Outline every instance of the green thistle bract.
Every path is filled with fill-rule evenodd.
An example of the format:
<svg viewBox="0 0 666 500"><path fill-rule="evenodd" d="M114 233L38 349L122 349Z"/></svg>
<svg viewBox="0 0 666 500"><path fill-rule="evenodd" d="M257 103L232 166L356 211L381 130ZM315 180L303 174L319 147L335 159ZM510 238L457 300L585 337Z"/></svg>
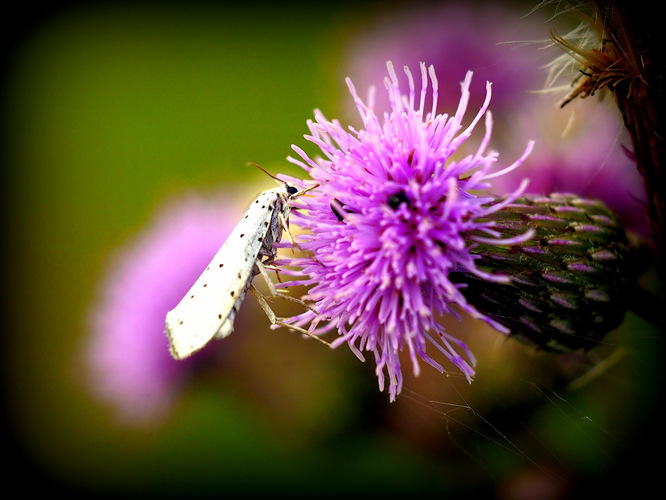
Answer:
<svg viewBox="0 0 666 500"><path fill-rule="evenodd" d="M455 280L468 286L462 290L464 297L481 312L510 329L512 335L548 351L563 352L594 347L608 332L620 324L627 309L626 293L628 281L630 248L624 231L613 214L601 201L582 198L569 194L552 194L547 197L525 196L484 217L483 222L494 221L496 229L507 237L524 233L527 227L535 230L534 237L527 241L503 247L478 244L474 252L478 257L476 266L490 273L510 276L510 285L480 279L468 272L458 273Z"/></svg>

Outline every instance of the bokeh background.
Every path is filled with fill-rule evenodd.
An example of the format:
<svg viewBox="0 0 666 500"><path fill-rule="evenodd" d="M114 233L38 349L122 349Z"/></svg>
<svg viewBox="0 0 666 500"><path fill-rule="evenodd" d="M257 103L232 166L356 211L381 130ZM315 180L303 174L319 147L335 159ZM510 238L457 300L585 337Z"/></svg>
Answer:
<svg viewBox="0 0 666 500"><path fill-rule="evenodd" d="M346 347L333 351L289 331L273 330L252 297L243 305L235 333L183 364L161 358L168 348L161 331L144 331L122 323L123 317L159 317L176 303L258 192L276 184L246 162L257 162L271 171L300 176L298 169L286 161L292 142L309 149L302 138L313 109L354 122L343 79L350 75L361 88L371 82L373 67L414 44L422 46L442 33L430 26L399 38L412 12L432 21L432 3L253 3L243 8L222 3L173 1L57 4L4 21L11 36L3 55L2 94L4 241L2 368L6 482L18 481L22 493L42 491L147 496L327 496L484 495L488 498L564 498L632 487L636 493L657 480L651 451L663 444L663 428L658 423L664 349L662 333L629 312L624 324L599 346L595 376L577 380L581 364L577 357L554 357L529 349L469 319L444 319L473 348L479 362L477 379L471 386L454 373L440 374L425 366L416 380L405 362L405 390L394 404L378 391L371 359L361 364ZM507 79L545 82L544 64L554 55L529 44L514 44L499 58L481 35L490 32L505 36L548 38L549 16L520 18L534 6L527 2L493 2L490 16L483 2L466 2L464 7L439 3L477 20L447 42L455 69L483 53L490 61L472 68L484 77L484 69L509 67ZM529 133L546 133L520 113L530 106L503 94L499 83L497 140L521 150ZM587 189L624 174L601 169L612 151L603 145L598 167L573 174ZM568 151L567 158L598 158L581 143L543 135L552 151ZM440 83L456 87L464 74L448 74L445 58L436 62ZM568 123L552 106L537 112L549 123ZM509 65L518 47L530 70ZM298 313L290 304L274 304L280 314ZM620 131L612 147L622 147Z"/></svg>

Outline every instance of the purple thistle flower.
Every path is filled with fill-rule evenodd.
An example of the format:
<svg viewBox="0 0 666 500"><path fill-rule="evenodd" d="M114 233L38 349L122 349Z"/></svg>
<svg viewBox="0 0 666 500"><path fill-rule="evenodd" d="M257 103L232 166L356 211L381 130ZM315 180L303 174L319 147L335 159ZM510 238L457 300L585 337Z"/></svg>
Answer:
<svg viewBox="0 0 666 500"><path fill-rule="evenodd" d="M308 124L311 134L304 137L320 148L325 158L313 159L297 146L292 147L302 159L288 158L308 172L319 187L293 205L302 210L292 212L292 221L311 233L300 235L300 247L311 255L281 260L282 265L296 266L307 278L286 283L282 286L310 285L306 300L312 301L317 314L310 311L290 319L295 324L308 324L315 334L337 329L341 336L332 343L334 347L346 342L362 361L362 351L371 351L375 357L380 390L384 388L384 372L388 372L390 400L394 400L403 385L399 353L407 346L416 376L420 372L418 357L442 372L444 367L425 353L428 342L442 352L471 381L474 375L475 357L460 340L446 332L436 315L456 314L453 305L507 333L508 329L477 311L466 300L449 274L461 270L490 281L505 282L505 276L487 274L477 268L469 239L486 244L504 245L524 241L531 233L504 240L492 223L478 223L475 219L496 211L522 194L526 183L500 203L489 207L490 197L477 195L490 187L489 180L517 168L531 150L532 142L515 164L491 173L498 153L485 153L491 135L492 121L488 107L491 94L488 82L485 101L467 128L462 124L469 98L472 75L469 71L461 85L461 99L454 116L436 113L438 86L434 68L421 63L421 90L418 96L411 73L404 67L409 84L409 95L402 95L392 63L387 64L390 78L385 78L391 109L381 120L375 113L372 92L368 105L361 100L349 78L347 83L365 127L360 130L344 129L337 120L329 121L318 111ZM454 160L455 153L485 114L486 132L475 154ZM431 83L431 109L424 108Z"/></svg>
<svg viewBox="0 0 666 500"><path fill-rule="evenodd" d="M243 205L230 200L227 193L224 197L207 198L192 196L173 202L162 208L155 219L138 238L120 250L111 264L103 281L100 296L91 313L90 322L91 337L87 340L85 357L92 373L91 390L102 400L113 405L122 421L134 423L151 421L165 413L176 398L184 378L208 357L201 355L186 361L176 361L170 355L164 329L164 315L180 300L231 231L242 213Z"/></svg>

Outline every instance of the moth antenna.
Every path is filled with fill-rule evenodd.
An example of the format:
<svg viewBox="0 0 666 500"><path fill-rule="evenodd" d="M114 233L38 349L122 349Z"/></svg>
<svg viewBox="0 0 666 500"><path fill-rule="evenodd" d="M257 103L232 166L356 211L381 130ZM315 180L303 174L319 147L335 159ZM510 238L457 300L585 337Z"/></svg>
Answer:
<svg viewBox="0 0 666 500"><path fill-rule="evenodd" d="M310 191L319 187L319 184L315 184L315 185L310 186L296 193L294 196L295 197L301 196ZM310 196L312 195L308 195L306 196Z"/></svg>
<svg viewBox="0 0 666 500"><path fill-rule="evenodd" d="M258 164L253 162L249 162L248 161L247 166L253 166L259 169L265 173L270 177L281 183L283 183L283 181L282 181L275 176L269 172L264 168Z"/></svg>

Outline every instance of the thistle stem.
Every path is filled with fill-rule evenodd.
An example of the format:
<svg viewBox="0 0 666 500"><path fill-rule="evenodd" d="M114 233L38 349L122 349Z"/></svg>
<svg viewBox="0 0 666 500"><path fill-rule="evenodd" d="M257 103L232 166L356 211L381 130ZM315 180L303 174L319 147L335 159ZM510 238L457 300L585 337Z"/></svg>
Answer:
<svg viewBox="0 0 666 500"><path fill-rule="evenodd" d="M610 2L592 0L592 4L604 27L604 35L612 42L613 50L617 51L616 61L625 66L630 78L620 80L611 87L626 127L631 135L637 167L644 179L648 202L647 206L656 252L657 269L662 279L666 278L666 261L664 261L666 216L666 177L663 172L666 152L666 95L663 88L666 77L666 58L661 48L663 40L663 29L657 26L654 20L653 4L639 0L617 0Z"/></svg>

